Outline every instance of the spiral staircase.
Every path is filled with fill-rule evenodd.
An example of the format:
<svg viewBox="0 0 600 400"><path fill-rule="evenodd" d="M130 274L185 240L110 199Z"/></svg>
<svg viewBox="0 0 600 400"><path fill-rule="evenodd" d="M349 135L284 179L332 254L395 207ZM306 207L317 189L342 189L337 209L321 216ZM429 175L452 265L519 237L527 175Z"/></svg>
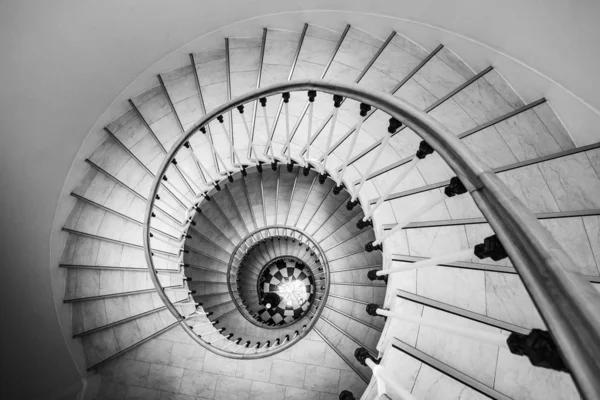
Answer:
<svg viewBox="0 0 600 400"><path fill-rule="evenodd" d="M339 394L374 399L385 381L389 398L444 399L580 399L570 373L539 367L502 345L476 340L475 335L527 334L533 329L547 330L548 320L530 298L531 288L522 283L523 273L501 234L496 231L516 266L506 257L479 257L473 247L495 237L487 211L481 209L468 176L457 177L456 166L408 122L391 116L365 97L389 94L429 114L483 161L551 234L574 261L569 272L600 288L600 144L577 147L544 98L526 104L492 66L475 72L442 43L430 53L396 32L383 40L349 25L342 33L307 24L290 31L267 29L250 37L226 39L223 48L202 50L189 55L189 64L158 75L155 86L129 100L128 111L105 127L105 140L87 157L87 173L71 194L78 200L63 229L69 235L60 266L68 271L64 302L72 304L73 331L83 346L89 371L100 371L103 380L97 399L255 399L336 399ZM301 272L272 273L273 285L260 279L267 266L280 260L305 266L308 295L299 312L283 305L280 318L265 314L264 290L279 291L278 282L296 280ZM408 322L366 309L371 303L415 320ZM464 334L443 330L443 326L461 328ZM348 95L355 87L364 97ZM434 265L422 265L430 257ZM387 275L375 271L394 270Z"/></svg>

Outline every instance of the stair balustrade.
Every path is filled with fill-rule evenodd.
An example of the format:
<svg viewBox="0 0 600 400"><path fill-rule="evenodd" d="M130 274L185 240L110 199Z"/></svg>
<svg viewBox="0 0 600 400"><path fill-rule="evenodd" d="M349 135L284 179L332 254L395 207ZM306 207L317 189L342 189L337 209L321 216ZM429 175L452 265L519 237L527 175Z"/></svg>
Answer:
<svg viewBox="0 0 600 400"><path fill-rule="evenodd" d="M242 160L234 149L229 163L225 161L231 155L219 154L210 136L207 140L211 153L222 167L229 182L233 182L237 173L246 177L248 168L255 167L261 173L259 157L242 112L244 105L259 99L268 136L265 155L275 171L279 161L289 165L300 159L305 177L313 169L319 173L319 182L323 184L328 176L335 177L335 187L346 187L351 196L346 207L351 210L359 204L365 204L365 215L357 224L360 229L373 224L376 229L376 239L366 246L371 250L383 250L388 240L424 212L449 197L469 194L495 233L495 238L485 241L479 249L464 251L412 264L413 269L466 258L480 251L493 253L501 246L504 253L508 255L548 329L528 336L515 336L505 346L536 360L537 355L529 355L532 348L555 348L554 358L565 364L563 369L572 375L583 397L588 399L600 398L600 317L597 312L600 301L600 294L582 277L569 268L574 262L561 246L485 164L453 134L429 116L390 94L369 90L357 85L331 81L302 80L283 83L251 91L214 109L193 125L176 141L158 169L151 190L144 221L144 245L151 278L167 308L187 332L201 345L218 354L234 358L260 358L288 348L303 337L318 319L319 309L308 317L307 329L274 341L274 345L260 348L260 344L232 342L224 336L218 339L224 345L215 345L217 341L208 342L193 332L185 318L166 296L155 267L155 258L161 257L154 247L158 242L178 248L178 244L159 239L151 233L153 218L178 230L191 225L181 214L197 212L209 198L207 187L220 185L217 179L209 178L201 185L190 181L189 175L177 173L184 183L184 187L200 189L207 197L199 196L190 189L192 199L181 186L167 178L177 163L171 163L196 132L205 133L209 123L236 108L240 111L248 139L248 150L256 159ZM409 214L388 231L382 231L375 212L389 199L395 188L429 154L436 152L456 175L444 191ZM308 91L307 122L308 128L303 155L293 156L287 104L284 97L286 125L285 153L276 156L273 144L274 130L269 127L266 104L268 97ZM366 206L370 199L363 198L365 185L393 135L403 127L407 127L421 137L422 142L413 159L381 194L374 207ZM351 158L367 112L363 104L390 115L388 128L365 170L356 170L361 176L358 186L348 180L348 169L356 160ZM332 145L340 99L352 99L361 104L356 128L340 169L327 164L336 147ZM312 134L315 96L332 95L334 100L323 158L319 160L311 158L311 151L315 138ZM363 362L372 369L382 392L391 387L404 398L411 399L411 394L386 377L373 358L365 357ZM176 206L157 197L159 189L175 199ZM403 267L379 271L374 274L381 277L407 269ZM319 287L325 300L329 287L326 272L326 283ZM395 318L400 316L380 309L377 314ZM223 125L226 137L233 136L229 144L232 148L234 132L228 132ZM320 263L327 269L327 258L319 256ZM534 365L547 366L547 360L538 362ZM179 252L179 262L183 265L183 252ZM206 170L199 161L194 159L201 170ZM484 336L470 332L471 338ZM186 238L187 231L181 231L182 238ZM449 329L438 324L437 329ZM223 328L209 333L223 332Z"/></svg>

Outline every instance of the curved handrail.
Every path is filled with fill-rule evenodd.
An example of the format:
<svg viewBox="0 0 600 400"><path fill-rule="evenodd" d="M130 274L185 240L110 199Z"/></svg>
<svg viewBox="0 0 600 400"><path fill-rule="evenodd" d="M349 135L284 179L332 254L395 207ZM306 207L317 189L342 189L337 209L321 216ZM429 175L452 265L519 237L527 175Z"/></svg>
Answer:
<svg viewBox="0 0 600 400"><path fill-rule="evenodd" d="M321 304L318 306L314 316L310 321L298 340L305 336L316 323L323 309L329 294L329 265L324 251L318 243L309 235L296 228L283 225L269 225L256 230L246 235L234 249L231 254L227 270L227 283L229 294L237 308L242 311L242 316L253 324L266 329L276 329L280 327L270 327L261 325L253 318L247 314L247 312L234 296L231 281L231 272L236 254L240 247L251 237L263 231L277 228L281 228L296 232L305 237L316 247L324 270L324 275L326 278L325 289L322 295ZM290 327L303 320L303 318L301 318L285 327Z"/></svg>
<svg viewBox="0 0 600 400"><path fill-rule="evenodd" d="M158 170L147 206L144 222L144 245L152 279L162 300L173 315L180 321L179 315L160 287L150 252L150 219L161 178L166 171L172 158L185 142L200 128L220 115L239 106L259 98L287 92L313 90L339 95L365 103L386 113L404 123L431 146L459 177L473 197L477 205L500 239L540 314L553 337L582 395L589 399L600 397L600 316L597 311L600 307L600 294L578 274L570 270L573 260L552 236L486 165L453 134L430 116L392 95L364 88L357 84L323 80L301 80L286 82L251 91L214 109L189 128L176 142Z"/></svg>

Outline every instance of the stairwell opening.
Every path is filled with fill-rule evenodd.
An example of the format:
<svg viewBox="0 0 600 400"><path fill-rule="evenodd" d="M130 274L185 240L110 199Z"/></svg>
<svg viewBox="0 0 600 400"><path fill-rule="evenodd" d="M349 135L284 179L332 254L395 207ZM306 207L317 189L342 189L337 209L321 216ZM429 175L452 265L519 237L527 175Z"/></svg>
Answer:
<svg viewBox="0 0 600 400"><path fill-rule="evenodd" d="M248 168L245 174L240 173L232 174L231 179L223 179L197 206L190 232L184 243L185 274L193 291L192 296L205 312L211 313L202 325L193 329L194 334L216 331L222 336L242 345L247 344L248 356L263 356L268 353L250 351L253 347L269 349L269 353L278 352L277 347L287 348L307 335L319 320L326 307L330 289L337 290L331 284L329 261L320 242L347 224L354 225L354 219L362 214L360 206L350 211L345 208L350 195L344 190L334 192L335 182L328 177L323 180L314 170L305 175L302 167L294 166L291 171L283 164L275 169ZM270 224L270 216L285 208L288 217L294 216L291 202L277 201L279 192L290 178L293 185L291 192L307 191L312 194L297 204L303 218L286 218L286 223ZM262 188L263 199L273 195L276 203L262 203L263 212L252 213L251 191L255 189L252 182ZM222 283L209 284L214 273L202 268L211 265L222 265L225 256L229 257L226 273ZM253 335L243 334L239 337L239 328L233 322L237 314L256 327ZM343 252L342 247L346 241L342 240L336 245L333 235L326 244ZM242 208L237 195L244 193L249 202L246 213ZM231 241L227 236L228 231L237 236L237 245L231 249ZM232 303L231 308L224 309L219 303ZM310 235L319 232L318 239ZM334 257L340 265L343 260Z"/></svg>
<svg viewBox="0 0 600 400"><path fill-rule="evenodd" d="M302 318L313 305L315 298L315 277L309 266L299 258L291 256L282 256L270 261L258 275L256 290L261 308L255 314L257 321L272 326L284 326L295 322ZM245 296L244 291L240 289L240 296L243 300Z"/></svg>

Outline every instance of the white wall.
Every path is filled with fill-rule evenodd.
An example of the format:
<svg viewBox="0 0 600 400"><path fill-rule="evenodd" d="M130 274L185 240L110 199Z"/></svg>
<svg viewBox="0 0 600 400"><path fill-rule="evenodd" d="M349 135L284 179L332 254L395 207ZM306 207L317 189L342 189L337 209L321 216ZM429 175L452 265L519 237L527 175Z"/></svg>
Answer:
<svg viewBox="0 0 600 400"><path fill-rule="evenodd" d="M45 393L76 392L80 374L63 339L53 298L62 296L60 275L55 262L59 255L61 234L57 234L51 263L50 235L64 220L68 207L61 208L55 220L55 213L67 175L86 136L119 111L119 102L109 109L112 101L144 87L152 73L142 74L150 66L192 40L227 25L265 14L297 12L251 21L228 30L258 28L266 21L312 21L317 19L340 25L350 22L376 32L388 29L383 20L427 47L442 39L472 64L491 62L512 82L519 77L514 66L522 63L539 72L536 83L524 78L517 88L524 97L542 94L548 97L580 144L598 140L600 133L590 121L597 118L600 100L595 93L600 86L600 47L596 41L600 36L600 2L593 0L566 1L562 0L422 0L416 1L388 0L371 1L323 0L284 1L270 0L218 1L182 0L175 2L152 0L137 1L107 0L101 2L26 0L3 0L0 4L0 225L2 235L2 375L1 398L35 398ZM224 30L196 41L192 46L206 45L222 38ZM332 13L297 13L305 10L344 10L371 15ZM183 50L154 67L164 68L188 50ZM70 329L66 314L60 307L61 322L66 332ZM6 392L19 388L20 396L5 397ZM142 78L127 91L128 86L141 74ZM92 147L95 138L91 137L85 146ZM81 366L80 353L75 356ZM56 285L53 293L52 276Z"/></svg>

